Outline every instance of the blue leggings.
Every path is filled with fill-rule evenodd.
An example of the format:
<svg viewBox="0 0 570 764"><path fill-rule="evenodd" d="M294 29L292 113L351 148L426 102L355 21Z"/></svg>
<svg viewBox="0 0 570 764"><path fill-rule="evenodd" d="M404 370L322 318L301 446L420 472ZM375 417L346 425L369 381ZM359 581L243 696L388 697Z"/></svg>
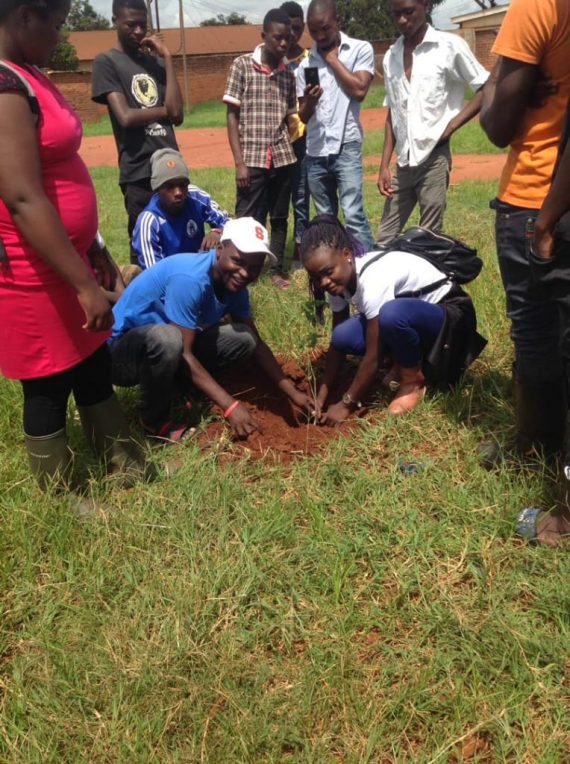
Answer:
<svg viewBox="0 0 570 764"><path fill-rule="evenodd" d="M445 310L441 304L432 304L416 298L398 298L385 303L380 310L378 318L379 322L382 351L391 355L393 360L404 368L413 368L419 366L424 355L430 350L438 336L444 322ZM364 356L366 347L366 329L367 319L362 313L339 324L333 331L331 342L333 348L344 354Z"/></svg>

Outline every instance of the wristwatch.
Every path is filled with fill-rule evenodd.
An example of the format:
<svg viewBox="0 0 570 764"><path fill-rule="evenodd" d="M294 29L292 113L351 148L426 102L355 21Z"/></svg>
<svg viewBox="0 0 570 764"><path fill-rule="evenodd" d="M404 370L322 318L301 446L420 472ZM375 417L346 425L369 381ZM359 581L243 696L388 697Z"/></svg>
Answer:
<svg viewBox="0 0 570 764"><path fill-rule="evenodd" d="M362 405L361 401L356 401L351 397L350 393L346 392L342 397L342 403L346 406L350 408L361 409Z"/></svg>

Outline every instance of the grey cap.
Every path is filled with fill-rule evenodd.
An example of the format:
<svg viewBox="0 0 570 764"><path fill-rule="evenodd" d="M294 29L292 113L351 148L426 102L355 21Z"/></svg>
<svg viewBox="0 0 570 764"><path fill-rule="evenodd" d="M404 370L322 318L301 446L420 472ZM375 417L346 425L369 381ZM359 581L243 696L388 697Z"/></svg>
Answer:
<svg viewBox="0 0 570 764"><path fill-rule="evenodd" d="M165 148L157 150L153 153L150 160L151 168L151 188L154 192L161 187L166 182L182 178L189 182L189 171L180 152L169 148Z"/></svg>

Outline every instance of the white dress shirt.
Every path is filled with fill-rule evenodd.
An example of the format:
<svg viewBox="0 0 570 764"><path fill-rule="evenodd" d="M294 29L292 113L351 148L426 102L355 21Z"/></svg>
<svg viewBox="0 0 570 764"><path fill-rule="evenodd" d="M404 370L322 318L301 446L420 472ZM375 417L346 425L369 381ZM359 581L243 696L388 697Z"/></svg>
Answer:
<svg viewBox="0 0 570 764"><path fill-rule="evenodd" d="M303 98L306 84L304 71L308 67L317 67L319 71L319 80L323 93L317 104L315 112L307 124L307 153L311 156L326 156L340 153L342 143L355 142L362 143L363 133L360 121L360 102L354 98L350 98L339 85L332 69L320 54L315 44L310 50L309 56L302 61L297 71L297 96ZM339 61L351 72L366 71L374 76L374 51L369 42L352 38L340 31L340 44L338 52Z"/></svg>
<svg viewBox="0 0 570 764"><path fill-rule="evenodd" d="M418 166L430 155L451 119L458 115L463 108L466 84L476 91L484 85L489 74L477 60L465 41L457 35L438 31L429 24L423 40L413 51L411 77L408 82L404 68L404 38L400 37L389 49L384 58L383 65L386 94L385 105L390 108L395 139L398 166Z"/></svg>

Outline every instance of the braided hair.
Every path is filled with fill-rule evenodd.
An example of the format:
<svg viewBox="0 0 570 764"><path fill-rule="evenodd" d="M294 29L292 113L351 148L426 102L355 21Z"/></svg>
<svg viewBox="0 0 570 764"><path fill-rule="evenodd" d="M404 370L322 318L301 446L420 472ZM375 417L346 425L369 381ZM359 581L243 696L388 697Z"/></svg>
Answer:
<svg viewBox="0 0 570 764"><path fill-rule="evenodd" d="M360 243L341 223L335 216L327 214L317 216L310 222L302 235L299 247L302 262L306 263L318 248L323 245L335 249L348 249L354 257L361 257L364 253L364 248Z"/></svg>

